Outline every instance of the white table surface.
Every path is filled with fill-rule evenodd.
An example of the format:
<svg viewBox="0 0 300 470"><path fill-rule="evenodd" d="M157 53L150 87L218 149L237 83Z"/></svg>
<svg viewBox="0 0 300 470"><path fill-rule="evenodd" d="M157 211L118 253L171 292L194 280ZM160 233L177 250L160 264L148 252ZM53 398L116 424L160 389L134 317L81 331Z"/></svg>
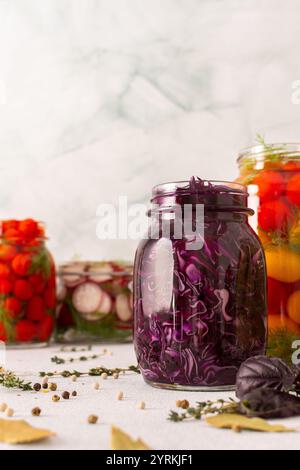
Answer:
<svg viewBox="0 0 300 470"><path fill-rule="evenodd" d="M13 419L24 419L33 425L54 431L56 436L39 443L14 446L0 443L0 449L109 449L111 424L117 425L134 437L141 437L151 448L164 450L173 449L300 449L300 417L273 421L293 427L297 427L299 432L291 433L257 433L245 431L238 433L227 430L219 430L212 428L203 421L175 423L167 420L169 409L175 409L175 400L186 398L192 403L200 400L224 398L231 394L216 392L180 392L155 389L144 383L142 377L136 374L120 375L118 380L111 378L104 380L93 377L79 378L74 384L70 379L60 378L55 379L58 385L58 392L75 390L79 393L77 397L55 403L50 398L55 392L44 393L40 392L22 392L0 388L0 402L5 402L16 411ZM96 360L62 365L51 363L50 358L54 355L66 358L91 353L61 353L58 345L40 349L8 350L6 356L6 367L27 380L35 382L41 381L37 373L42 370L54 370L75 369L83 371L95 366L125 367L136 362L131 344L125 345L109 345L93 346L92 353L99 353L103 347L107 347L112 354ZM86 422L88 414L97 414L100 422L92 426ZM42 411L41 417L31 417L31 409L38 405ZM124 400L116 401L116 395L119 390L124 391ZM137 409L137 403L142 400L146 403L146 410ZM101 386L98 391L93 389L91 384L98 380ZM0 412L0 417L6 416Z"/></svg>

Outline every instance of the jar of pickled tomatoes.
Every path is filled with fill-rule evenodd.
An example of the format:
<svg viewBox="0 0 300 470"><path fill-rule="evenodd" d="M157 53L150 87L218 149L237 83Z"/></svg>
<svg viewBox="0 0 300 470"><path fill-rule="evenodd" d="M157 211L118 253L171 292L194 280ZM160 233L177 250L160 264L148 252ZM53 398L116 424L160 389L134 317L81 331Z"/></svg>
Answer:
<svg viewBox="0 0 300 470"><path fill-rule="evenodd" d="M56 302L56 294L55 267L53 259L46 246L46 238L43 224L30 219L24 220L3 220L0 224L0 341L4 341L8 345L47 344L53 332Z"/></svg>
<svg viewBox="0 0 300 470"><path fill-rule="evenodd" d="M282 357L290 361L292 357L294 340L300 338L300 144L273 144L269 145L263 144L246 149L239 154L238 163L240 171L239 182L247 185L249 195L249 206L256 211L250 222L263 243L266 258L268 282L268 315L269 337L269 350L270 354Z"/></svg>

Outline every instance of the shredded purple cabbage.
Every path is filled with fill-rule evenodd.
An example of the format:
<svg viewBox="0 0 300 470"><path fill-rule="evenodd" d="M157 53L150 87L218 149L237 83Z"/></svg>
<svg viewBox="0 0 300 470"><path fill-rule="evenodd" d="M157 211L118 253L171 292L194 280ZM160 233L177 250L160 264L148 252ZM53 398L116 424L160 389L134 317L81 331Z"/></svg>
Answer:
<svg viewBox="0 0 300 470"><path fill-rule="evenodd" d="M143 240L136 253L134 284L135 310L134 344L140 369L145 379L153 383L169 385L218 387L234 385L239 365L249 357L265 353L266 341L266 293L265 262L262 246L247 221L246 197L244 192L223 186L205 185L202 180L193 178L187 187L176 189L172 202L182 204L193 201L205 203L204 244L202 250L186 250L188 235L182 239L166 238ZM164 203L164 196L159 195L155 202Z"/></svg>

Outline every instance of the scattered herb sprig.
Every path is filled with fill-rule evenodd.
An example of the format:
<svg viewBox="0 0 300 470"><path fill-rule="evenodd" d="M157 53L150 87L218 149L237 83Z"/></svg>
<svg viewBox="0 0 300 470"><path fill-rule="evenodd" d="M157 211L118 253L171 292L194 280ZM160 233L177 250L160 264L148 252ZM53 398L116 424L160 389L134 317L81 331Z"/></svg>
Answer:
<svg viewBox="0 0 300 470"><path fill-rule="evenodd" d="M228 401L221 399L214 401L198 402L195 407L190 407L188 400L178 400L175 405L184 410L179 412L171 410L168 419L175 422L194 419L199 420L204 415L209 415L234 414L238 417L281 418L285 418L300 415L300 373L297 367L288 365L280 358L259 355L249 358L243 362L238 371L236 379L236 394L237 400L230 399Z"/></svg>
<svg viewBox="0 0 300 470"><path fill-rule="evenodd" d="M86 356L83 355L75 358L71 358L65 359L61 357L56 356L51 357L51 362L58 364L58 365L68 363L72 363L76 361L80 361L82 362L90 360L93 360L103 356L105 354L92 354L94 355Z"/></svg>
<svg viewBox="0 0 300 470"><path fill-rule="evenodd" d="M66 370L60 372L54 371L56 372L47 372L43 371L39 372L39 376L42 377L49 376L47 377L60 376L66 378L73 376L79 377L86 376L100 376L105 373L109 376L113 376L113 374L117 374L129 372L133 372L139 374L140 374L139 366L131 365L126 368L107 368L102 366L89 369L87 372L82 372L75 370L72 371Z"/></svg>
<svg viewBox="0 0 300 470"><path fill-rule="evenodd" d="M10 371L6 371L2 369L0 369L0 385L7 388L15 388L19 389L23 391L29 391L33 390L32 383L30 382L26 382L18 377L17 378L16 374Z"/></svg>
<svg viewBox="0 0 300 470"><path fill-rule="evenodd" d="M238 409L238 403L233 399L229 398L228 400L219 399L213 402L209 400L202 402L197 402L195 407L188 407L184 412L179 412L171 410L168 417L169 421L178 422L189 420L200 420L204 415L213 414L236 413Z"/></svg>

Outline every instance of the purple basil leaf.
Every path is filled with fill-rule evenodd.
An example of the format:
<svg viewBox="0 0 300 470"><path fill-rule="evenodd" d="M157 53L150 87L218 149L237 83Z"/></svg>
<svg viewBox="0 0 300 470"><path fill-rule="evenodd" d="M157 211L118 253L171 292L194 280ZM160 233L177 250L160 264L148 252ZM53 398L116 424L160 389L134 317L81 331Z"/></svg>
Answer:
<svg viewBox="0 0 300 470"><path fill-rule="evenodd" d="M248 416L249 417L259 417L267 419L276 418L286 418L300 415L300 398L297 397L289 393L267 388L259 388L244 395L242 400L239 404L239 412Z"/></svg>
<svg viewBox="0 0 300 470"><path fill-rule="evenodd" d="M254 356L243 362L238 371L236 379L236 394L238 398L242 399L244 395L258 388L266 388L281 391L288 391L292 388L295 378L295 370L289 367L283 360L274 357L260 356Z"/></svg>

